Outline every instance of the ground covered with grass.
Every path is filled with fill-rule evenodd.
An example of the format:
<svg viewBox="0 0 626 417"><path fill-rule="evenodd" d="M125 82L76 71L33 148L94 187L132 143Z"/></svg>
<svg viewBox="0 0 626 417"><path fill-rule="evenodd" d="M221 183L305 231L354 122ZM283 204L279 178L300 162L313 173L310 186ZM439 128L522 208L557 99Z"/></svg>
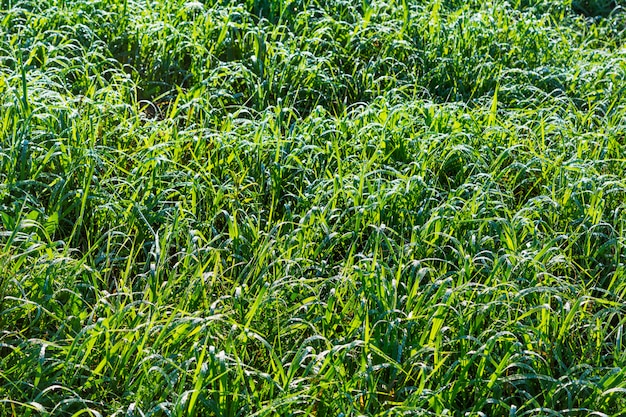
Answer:
<svg viewBox="0 0 626 417"><path fill-rule="evenodd" d="M611 1L267 0L185 2L181 0L1 0L0 22L0 416L549 416L622 416L626 407L626 51L626 12Z"/></svg>

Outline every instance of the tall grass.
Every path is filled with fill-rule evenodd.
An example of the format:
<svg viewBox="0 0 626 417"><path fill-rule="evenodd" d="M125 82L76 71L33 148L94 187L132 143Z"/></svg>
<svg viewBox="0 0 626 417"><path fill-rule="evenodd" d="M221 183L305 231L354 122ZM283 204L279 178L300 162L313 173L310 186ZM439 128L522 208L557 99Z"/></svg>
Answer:
<svg viewBox="0 0 626 417"><path fill-rule="evenodd" d="M622 5L609 2L348 1L318 0L219 2L83 0L0 1L0 416L248 416L292 415L621 416L626 406L624 202L626 197L624 142L626 55L621 44L626 26Z"/></svg>

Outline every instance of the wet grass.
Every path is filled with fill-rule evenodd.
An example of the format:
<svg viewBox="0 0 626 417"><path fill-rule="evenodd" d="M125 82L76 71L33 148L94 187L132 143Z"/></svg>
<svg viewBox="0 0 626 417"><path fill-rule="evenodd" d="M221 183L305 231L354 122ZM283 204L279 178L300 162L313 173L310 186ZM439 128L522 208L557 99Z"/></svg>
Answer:
<svg viewBox="0 0 626 417"><path fill-rule="evenodd" d="M625 298L626 86L625 14L618 1L362 1L318 0L219 2L81 0L4 1L0 6L0 416L272 416L276 415L477 416L621 416L626 406Z"/></svg>

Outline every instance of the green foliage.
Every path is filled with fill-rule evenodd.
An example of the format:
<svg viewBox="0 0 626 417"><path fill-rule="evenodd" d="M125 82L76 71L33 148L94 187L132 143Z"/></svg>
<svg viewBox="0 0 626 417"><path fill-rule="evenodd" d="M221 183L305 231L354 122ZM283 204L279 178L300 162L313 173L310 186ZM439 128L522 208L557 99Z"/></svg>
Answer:
<svg viewBox="0 0 626 417"><path fill-rule="evenodd" d="M625 172L626 56L621 44L626 26L621 5L605 2L391 0L387 1L299 0L198 1L75 0L13 1L0 3L0 416L61 416L486 415L624 415L626 384L624 339L626 287Z"/></svg>

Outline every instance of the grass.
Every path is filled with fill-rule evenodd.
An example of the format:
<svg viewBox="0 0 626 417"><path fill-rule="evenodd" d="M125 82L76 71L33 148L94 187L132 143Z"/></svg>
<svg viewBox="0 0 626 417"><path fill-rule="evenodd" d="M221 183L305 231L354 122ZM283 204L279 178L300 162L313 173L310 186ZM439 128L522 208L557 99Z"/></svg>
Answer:
<svg viewBox="0 0 626 417"><path fill-rule="evenodd" d="M623 3L607 1L420 1L260 0L208 2L109 0L1 1L0 9L0 416L361 416L588 416L623 416L626 405L626 310L625 119L626 51L622 45L626 23Z"/></svg>

